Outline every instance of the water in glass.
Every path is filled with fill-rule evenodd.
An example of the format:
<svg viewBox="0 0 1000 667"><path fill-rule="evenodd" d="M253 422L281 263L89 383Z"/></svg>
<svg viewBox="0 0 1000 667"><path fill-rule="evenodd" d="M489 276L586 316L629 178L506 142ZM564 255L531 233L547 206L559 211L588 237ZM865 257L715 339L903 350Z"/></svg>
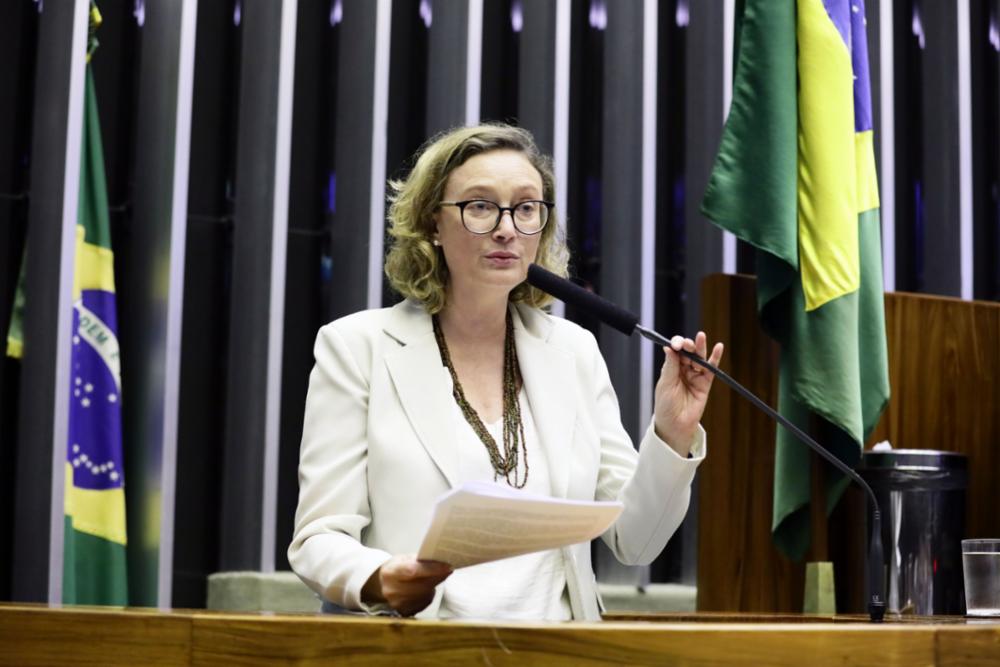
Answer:
<svg viewBox="0 0 1000 667"><path fill-rule="evenodd" d="M964 552L963 557L967 614L973 616L1000 616L1000 552Z"/></svg>

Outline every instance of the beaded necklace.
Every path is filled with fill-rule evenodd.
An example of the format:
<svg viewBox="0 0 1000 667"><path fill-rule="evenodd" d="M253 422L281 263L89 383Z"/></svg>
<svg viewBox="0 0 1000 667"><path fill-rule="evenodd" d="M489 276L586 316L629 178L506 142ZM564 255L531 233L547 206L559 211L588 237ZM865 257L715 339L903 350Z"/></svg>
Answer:
<svg viewBox="0 0 1000 667"><path fill-rule="evenodd" d="M495 440L465 396L452 362L437 314L432 317L434 332L442 360L453 380L453 396L467 422L486 447L494 472L494 480L504 477L508 484L515 488L523 488L528 478L528 461L518 395L522 383L514 340L512 317L507 311L503 366L503 452L501 453ZM518 479L518 457L524 457L523 478Z"/></svg>

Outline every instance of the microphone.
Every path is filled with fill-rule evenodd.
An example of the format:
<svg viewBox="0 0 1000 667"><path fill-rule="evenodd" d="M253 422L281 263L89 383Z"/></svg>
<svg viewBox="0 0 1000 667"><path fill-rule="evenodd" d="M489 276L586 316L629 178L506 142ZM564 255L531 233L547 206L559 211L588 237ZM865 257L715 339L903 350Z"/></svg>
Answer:
<svg viewBox="0 0 1000 667"><path fill-rule="evenodd" d="M881 514L877 499L872 489L861 476L789 420L781 415L723 371L694 353L684 350L674 351L711 372L722 380L735 391L791 432L800 440L865 490L873 509L872 532L868 555L869 613L871 622L877 623L882 622L885 611L883 569L884 557L881 536ZM638 324L639 318L634 314L607 300L535 264L531 264L528 269L527 282L534 287L593 315L606 324L627 335L637 332L642 336L662 346L671 346L670 340L658 333Z"/></svg>

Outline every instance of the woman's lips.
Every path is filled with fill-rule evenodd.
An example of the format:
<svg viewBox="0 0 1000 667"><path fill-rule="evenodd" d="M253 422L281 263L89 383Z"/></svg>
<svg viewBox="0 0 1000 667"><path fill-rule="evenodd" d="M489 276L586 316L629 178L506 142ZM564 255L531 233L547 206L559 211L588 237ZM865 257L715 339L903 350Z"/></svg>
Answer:
<svg viewBox="0 0 1000 667"><path fill-rule="evenodd" d="M507 252L493 252L486 255L487 260L494 266L504 267L514 265L518 260L518 256L515 254Z"/></svg>

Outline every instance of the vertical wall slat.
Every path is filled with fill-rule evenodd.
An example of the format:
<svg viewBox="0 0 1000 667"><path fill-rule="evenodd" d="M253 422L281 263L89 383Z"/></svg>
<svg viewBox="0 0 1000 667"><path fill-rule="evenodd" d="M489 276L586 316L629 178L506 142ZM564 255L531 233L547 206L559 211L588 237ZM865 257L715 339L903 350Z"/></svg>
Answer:
<svg viewBox="0 0 1000 667"><path fill-rule="evenodd" d="M552 154L556 180L556 204L559 222L565 232L568 213L567 209L569 178L568 162L569 158L569 131L570 121L569 102L570 98L571 6L570 0L556 0L554 41L555 47L554 60L555 76L553 92L554 100L554 124ZM552 313L560 317L565 316L565 304L558 302L552 305Z"/></svg>
<svg viewBox="0 0 1000 667"><path fill-rule="evenodd" d="M895 291L896 283L896 239L895 220L896 182L895 159L895 97L894 74L894 0L876 0L878 49L869 48L869 54L877 55L877 72L872 71L873 96L878 144L880 209L882 228L884 290L888 292ZM869 44L875 31L869 29ZM871 3L868 7L869 16L873 15ZM872 69L874 62L869 62Z"/></svg>
<svg viewBox="0 0 1000 667"><path fill-rule="evenodd" d="M727 119L732 98L733 80L733 60L734 56L733 39L735 32L735 0L723 0L723 37L721 45L722 51L722 89L723 101L722 106L723 120ZM735 273L737 269L737 240L735 235L725 230L722 235L722 272L727 273Z"/></svg>
<svg viewBox="0 0 1000 667"><path fill-rule="evenodd" d="M20 392L19 439L17 461L11 595L13 600L58 603L62 598L64 505L63 490L68 430L72 291L81 151L88 0L45 4L39 25L32 144L31 189L25 272L26 300L23 326L24 344Z"/></svg>
<svg viewBox="0 0 1000 667"><path fill-rule="evenodd" d="M468 86L469 24L470 0L454 0L449 2L433 2L433 15L429 33L426 129L427 137L468 122Z"/></svg>
<svg viewBox="0 0 1000 667"><path fill-rule="evenodd" d="M273 180L269 315L268 329L267 380L265 392L266 417L262 488L260 504L261 512L261 571L272 573L275 569L278 475L279 435L286 279L292 136L291 131L295 66L297 15L298 0L286 0L282 3L278 53L278 73L276 85L277 104Z"/></svg>
<svg viewBox="0 0 1000 667"><path fill-rule="evenodd" d="M918 12L922 43L920 54L920 102L922 109L922 126L917 130L922 136L922 173L917 175L922 196L923 212L910 222L918 239L912 251L923 256L922 284L915 285L925 292L958 297L962 292L961 233L963 216L962 205L962 173L960 143L958 5L967 2L937 2L933 0L918 0L914 6Z"/></svg>
<svg viewBox="0 0 1000 667"><path fill-rule="evenodd" d="M603 296L634 312L641 311L641 276L637 270L642 250L642 201L643 107L642 69L643 65L643 6L639 3L612 3L607 7L608 15L605 37L605 71L601 231L601 292ZM601 328L600 341L622 409L623 423L634 440L641 434L637 417L639 349L633 341L608 328Z"/></svg>
<svg viewBox="0 0 1000 667"><path fill-rule="evenodd" d="M166 354L164 363L163 404L163 478L164 494L161 500L161 534L157 601L159 606L172 606L176 482L182 327L190 154L197 13L197 0L185 0L181 14L178 56L178 79L174 139L170 244L170 272L165 326Z"/></svg>
<svg viewBox="0 0 1000 667"><path fill-rule="evenodd" d="M477 125L480 121L480 108L483 30L483 17L484 11L483 0L465 0L469 3L467 9L466 42L465 105L463 123L467 125Z"/></svg>
<svg viewBox="0 0 1000 667"><path fill-rule="evenodd" d="M972 272L973 298L981 300L1000 300L1000 144L1000 84L1000 27L997 22L1000 15L1000 0L980 0L969 7L971 76L972 197L972 212L973 228L970 241L972 247L974 267Z"/></svg>
<svg viewBox="0 0 1000 667"><path fill-rule="evenodd" d="M376 15L372 115L371 157L369 219L368 309L382 306L385 223L385 187L387 167L387 138L392 6L392 0L378 0Z"/></svg>
<svg viewBox="0 0 1000 667"><path fill-rule="evenodd" d="M959 180L958 205L959 228L960 294L963 299L973 299L974 258L973 251L973 204L972 131L971 52L972 46L969 1L960 0L955 3L957 32L955 41L957 65L958 129L957 133Z"/></svg>
<svg viewBox="0 0 1000 667"><path fill-rule="evenodd" d="M517 96L519 125L532 133L539 148L546 154L552 154L554 146L554 129L556 39L556 0L538 0L523 5L523 26L520 36L517 75L518 87Z"/></svg>
<svg viewBox="0 0 1000 667"><path fill-rule="evenodd" d="M331 233L332 285L328 315L331 319L374 306L375 297L381 298L381 285L375 288L371 267L376 244L381 240L381 230L372 230L372 222L384 216L384 172L385 150L377 150L378 140L374 137L384 131L376 129L376 113L383 119L387 117L387 102L385 111L376 110L376 95L381 102L389 75L376 69L377 44L387 50L386 35L378 36L379 21L388 22L385 4L358 0L346 0L343 5L343 18L338 66L335 155L336 192L335 211ZM388 60L387 54L381 52L380 65ZM375 184L376 172L382 172Z"/></svg>
<svg viewBox="0 0 1000 667"><path fill-rule="evenodd" d="M148 7L144 20L136 115L136 140L132 224L123 246L115 250L128 266L130 306L120 314L125 399L122 403L128 507L128 562L130 603L143 606L169 606L173 550L176 449L176 431L187 198L192 69L196 0L177 4L155 4Z"/></svg>
<svg viewBox="0 0 1000 667"><path fill-rule="evenodd" d="M642 98L642 146L640 170L641 188L640 275L639 315L641 324L650 328L655 327L655 281L657 205L657 179L656 168L657 160L658 34L658 0L645 0L643 8L642 78L641 82ZM653 410L653 392L655 376L653 370L653 344L645 339L639 339L638 395L635 410L639 430L648 421Z"/></svg>
<svg viewBox="0 0 1000 667"><path fill-rule="evenodd" d="M644 4L634 3L608 3L604 48L604 92L601 188L601 258L600 291L603 296L633 312L641 312L644 286L640 269L643 237L643 195L644 87ZM640 376L641 351L636 341L602 325L599 340L620 405L623 424L635 443L649 422L638 418L640 384L653 379ZM598 549L597 567L603 582L642 584L648 577L648 568L624 568L602 545Z"/></svg>
<svg viewBox="0 0 1000 667"><path fill-rule="evenodd" d="M273 530L261 510L276 471L277 430L275 421L280 388L280 342L285 273L284 261L287 238L288 125L291 116L290 83L284 80L293 77L295 1L247 0L242 7L243 32L237 144L231 304L222 490L220 566L223 570L261 569L274 563ZM262 542L270 534L271 544ZM290 99L280 100L283 92Z"/></svg>
<svg viewBox="0 0 1000 667"><path fill-rule="evenodd" d="M702 215L699 209L721 138L725 108L724 92L725 88L725 0L705 0L689 3L689 20L687 32L685 115L687 141L685 148L685 209L686 231L684 294L686 302L684 317L684 335L692 335L702 324L700 296L703 277L723 270L722 232Z"/></svg>

